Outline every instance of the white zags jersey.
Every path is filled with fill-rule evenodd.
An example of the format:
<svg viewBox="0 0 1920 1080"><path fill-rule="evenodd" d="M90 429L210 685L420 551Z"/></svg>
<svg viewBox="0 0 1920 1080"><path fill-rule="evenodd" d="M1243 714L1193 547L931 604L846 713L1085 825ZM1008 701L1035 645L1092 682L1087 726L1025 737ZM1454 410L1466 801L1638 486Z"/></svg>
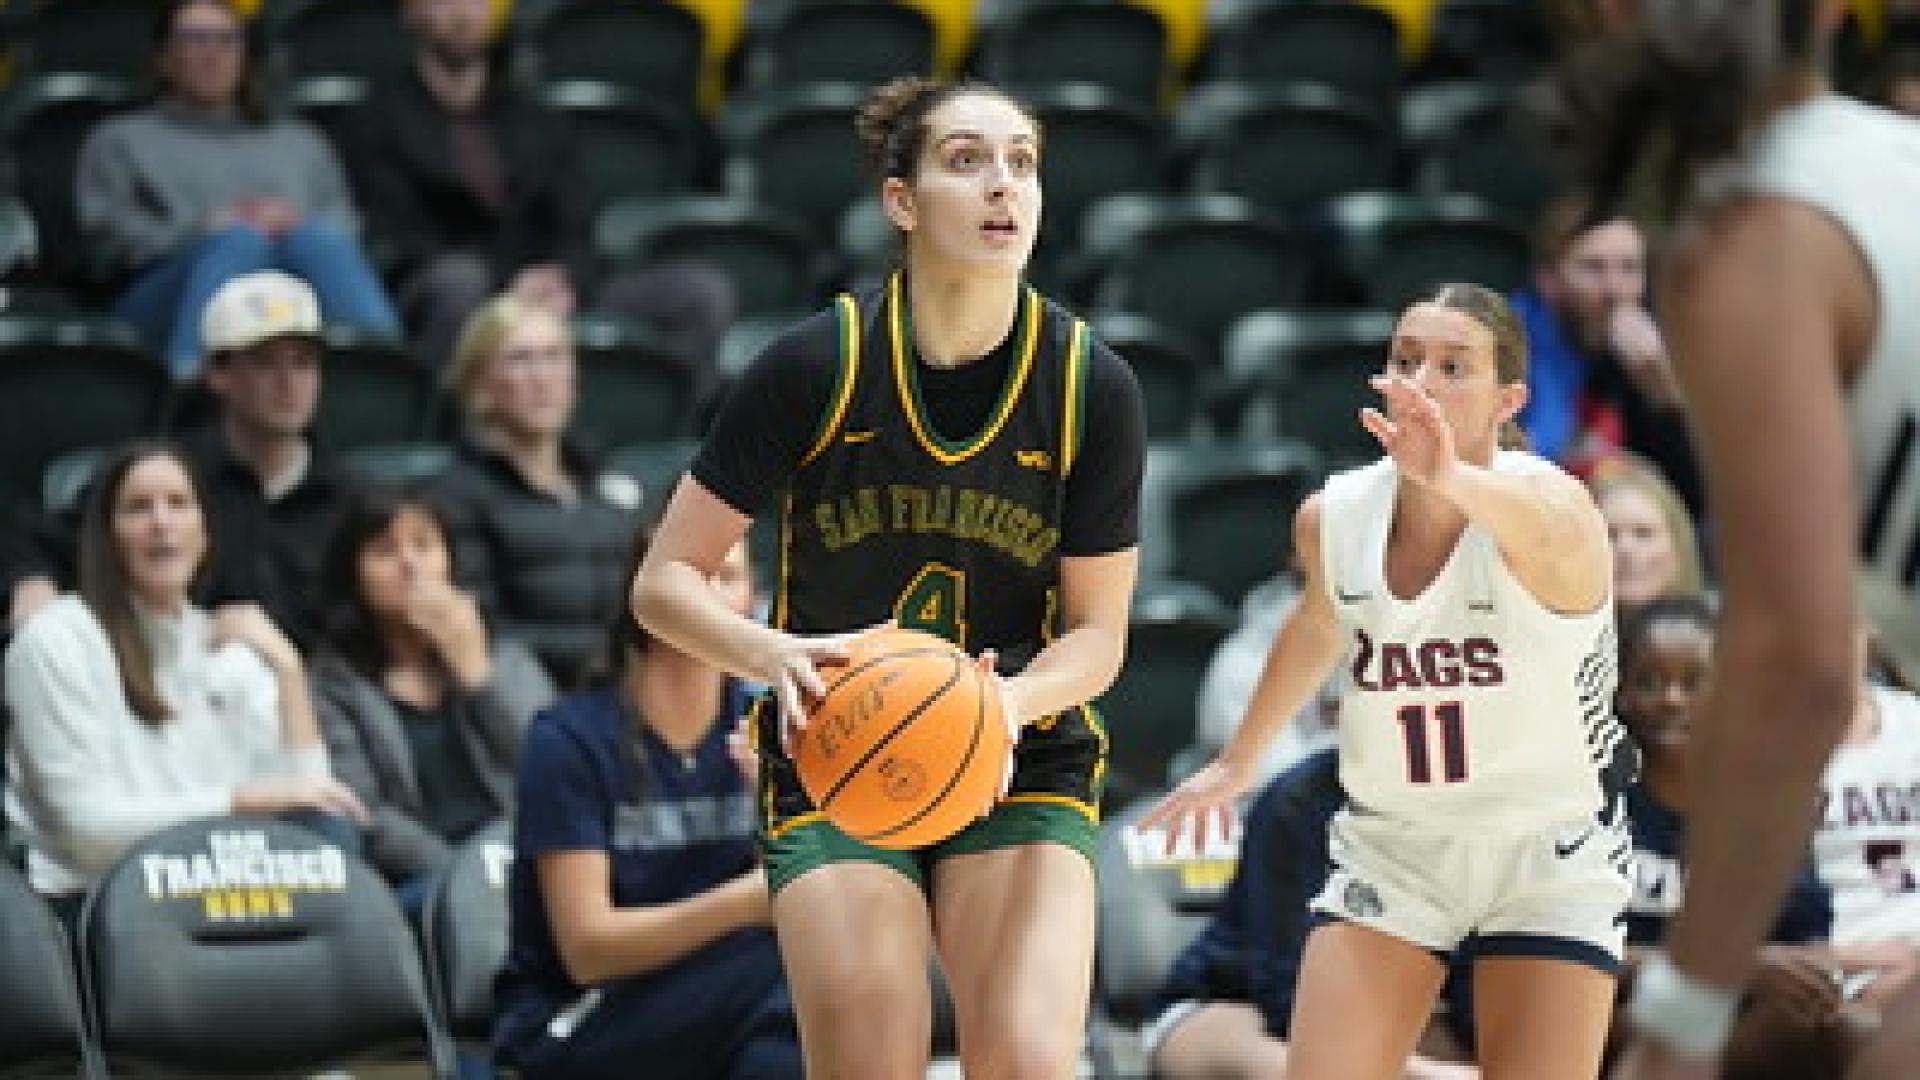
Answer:
<svg viewBox="0 0 1920 1080"><path fill-rule="evenodd" d="M1880 629L1882 641L1910 679L1920 677L1920 122L1840 96L1825 96L1780 113L1758 136L1747 164L1732 180L1737 189L1779 195L1814 207L1837 221L1863 255L1875 280L1878 302L1877 336L1869 360L1850 389L1850 412L1856 481L1863 609Z"/></svg>
<svg viewBox="0 0 1920 1080"><path fill-rule="evenodd" d="M1920 699L1909 693L1874 687L1881 729L1870 743L1841 745L1824 774L1820 821L1813 838L1813 851L1820 879L1831 891L1833 906L1832 940L1845 943L1898 939L1920 942Z"/></svg>
<svg viewBox="0 0 1920 1080"><path fill-rule="evenodd" d="M1548 611L1511 575L1490 533L1469 524L1445 565L1422 594L1403 602L1386 585L1385 556L1400 475L1390 458L1330 478L1322 496L1321 537L1326 584L1338 616L1352 636L1347 658L1350 677L1339 723L1342 780L1357 809L1424 822L1442 819L1502 830L1538 829L1598 816L1607 824L1622 824L1624 792L1637 762L1612 709L1617 670L1611 601L1586 614L1562 615ZM1532 454L1501 451L1492 468L1513 474L1556 468Z"/></svg>

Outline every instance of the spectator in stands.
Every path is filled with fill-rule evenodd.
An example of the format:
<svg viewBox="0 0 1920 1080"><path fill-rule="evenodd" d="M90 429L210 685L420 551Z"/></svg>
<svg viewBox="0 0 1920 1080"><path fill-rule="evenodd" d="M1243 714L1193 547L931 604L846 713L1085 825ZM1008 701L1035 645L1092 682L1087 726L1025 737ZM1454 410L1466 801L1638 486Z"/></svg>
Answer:
<svg viewBox="0 0 1920 1080"><path fill-rule="evenodd" d="M1615 617L1623 622L1633 611L1658 596L1676 593L1699 593L1704 587L1701 557L1692 518L1678 496L1652 464L1618 453L1597 464L1587 483L1606 523L1613 558Z"/></svg>
<svg viewBox="0 0 1920 1080"><path fill-rule="evenodd" d="M1518 419L1537 452L1583 476L1594 461L1619 448L1631 449L1652 460L1675 485L1690 508L1702 506L1702 491L1662 333L1647 305L1646 241L1638 225L1623 216L1587 226L1585 202L1570 197L1550 206L1543 215L1536 239L1537 265L1532 285L1510 298L1527 334L1530 359L1529 398Z"/></svg>
<svg viewBox="0 0 1920 1080"><path fill-rule="evenodd" d="M511 948L500 982L495 1041L498 1059L529 1080L629 1077L639 1072L659 1080L727 1077L775 1080L803 1075L798 1036L770 920L768 885L755 856L750 752L735 738L747 700L738 683L654 638L623 609L613 622L608 651L616 666L609 684L570 696L535 720L523 755L510 882ZM751 603L745 544L734 547L713 583L733 609L745 615ZM637 553L623 580L638 570Z"/></svg>
<svg viewBox="0 0 1920 1080"><path fill-rule="evenodd" d="M384 243L392 246L401 304L436 362L444 362L463 323L484 301L501 290L567 316L595 279L589 240L591 212L576 144L566 118L509 81L489 0L405 0L402 12L414 38L413 65L377 89L350 118L344 140L362 205ZM706 372L737 307L733 286L723 274L704 266L682 263L632 271L612 278L591 298L594 311L646 319L662 329L670 345L699 371Z"/></svg>
<svg viewBox="0 0 1920 1080"><path fill-rule="evenodd" d="M466 416L467 432L454 462L438 480L435 493L448 516L461 583L472 590L501 633L528 643L563 687L575 684L599 644L600 628L625 605L626 578L621 576L622 557L639 525L642 492L631 476L603 471L565 436L575 403L575 363L568 325L551 310L507 295L477 311L462 334L447 375Z"/></svg>
<svg viewBox="0 0 1920 1080"><path fill-rule="evenodd" d="M308 433L321 395L323 351L319 302L308 284L279 271L259 271L231 279L216 292L204 312L200 337L208 351L204 381L217 403L211 423L186 435L182 449L203 485L205 521L214 541L203 575L201 595L211 604L254 603L304 651L317 640L318 618L313 583L319 570L322 548L351 482L343 466L312 442ZM74 547L71 522L49 522L12 588L12 615L16 627L56 593L56 582L67 578Z"/></svg>
<svg viewBox="0 0 1920 1080"><path fill-rule="evenodd" d="M1143 1037L1154 1074L1166 1080L1259 1080L1285 1075L1296 980L1310 920L1308 904L1324 883L1328 864L1328 823L1347 800L1338 778L1338 753L1329 747L1310 754L1270 783L1246 814L1239 865L1222 901L1202 933L1180 954L1159 996L1156 1018L1147 1025ZM1477 1077L1477 1067L1419 1056L1408 1061L1408 1077L1429 1079ZM1446 1003L1463 1028L1468 1001L1464 982L1451 983ZM1431 1031L1424 1044L1444 1043L1453 1036L1443 1029Z"/></svg>
<svg viewBox="0 0 1920 1080"><path fill-rule="evenodd" d="M319 719L337 775L357 794L371 815L365 834L367 856L397 887L408 910L419 911L431 878L474 831L509 811L521 741L533 715L553 702L553 686L537 660L519 644L491 634L473 597L454 586L450 539L439 512L425 497L386 487L360 489L349 499L326 551L319 585L330 605L324 652L314 663L312 683Z"/></svg>
<svg viewBox="0 0 1920 1080"><path fill-rule="evenodd" d="M244 21L225 0L170 0L160 7L156 38L157 99L152 105L106 121L86 139L76 168L77 209L92 259L101 272L128 282L117 309L149 338L178 379L193 377L203 356L199 314L222 283L240 274L277 266L313 283L329 320L395 336L400 326L382 285L355 241L356 218L342 171L325 141L309 126L271 116L254 88Z"/></svg>
<svg viewBox="0 0 1920 1080"><path fill-rule="evenodd" d="M1670 593L1649 601L1622 623L1618 712L1642 750L1643 776L1628 793L1634 848L1635 890L1627 912L1628 950L1620 987L1628 995L1641 965L1662 939L1684 896L1686 814L1691 724L1700 696L1711 677L1715 618L1707 598L1697 593ZM1778 916L1725 1061L1726 1076L1840 1077L1852 1048L1853 1022L1843 1000L1842 964L1825 945L1833 915L1831 896L1807 864ZM1630 1013L1618 1010L1610 1043L1618 1043L1631 1029Z"/></svg>
<svg viewBox="0 0 1920 1080"><path fill-rule="evenodd" d="M303 820L357 850L357 835L340 815L364 820L365 810L350 790L332 778L310 703L300 654L257 606L243 605L203 611L188 596L210 546L201 495L184 455L162 445L142 442L125 448L107 465L87 504L82 527L80 592L60 597L20 631L5 656L6 698L15 723L8 737L7 817L28 843L28 873L34 887L72 906L127 848L155 830L208 814L314 811Z"/></svg>
<svg viewBox="0 0 1920 1080"><path fill-rule="evenodd" d="M1882 1002L1920 973L1920 797L1920 696L1910 690L1869 680L1872 632L1864 626L1860 634L1861 686L1846 737L1830 761L1823 776L1822 810L1812 842L1820 879L1834 894L1834 949L1866 1001Z"/></svg>

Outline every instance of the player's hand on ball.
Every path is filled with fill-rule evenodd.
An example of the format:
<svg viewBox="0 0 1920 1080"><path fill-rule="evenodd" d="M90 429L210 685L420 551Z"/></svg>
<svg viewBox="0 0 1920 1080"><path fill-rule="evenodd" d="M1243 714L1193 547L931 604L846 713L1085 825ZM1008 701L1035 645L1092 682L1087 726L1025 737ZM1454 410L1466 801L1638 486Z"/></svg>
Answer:
<svg viewBox="0 0 1920 1080"><path fill-rule="evenodd" d="M1226 757L1218 757L1180 784L1134 827L1143 833L1159 827L1165 831L1165 854L1171 855L1180 837L1193 830L1195 852L1204 851L1212 840L1231 837L1237 817L1236 803L1253 783L1254 770Z"/></svg>
<svg viewBox="0 0 1920 1080"><path fill-rule="evenodd" d="M983 818L1009 793L1015 770L1017 748L1025 723L1024 708L1014 684L999 673L997 667L998 655L996 650L986 649L975 660L984 678L998 689L1002 716L1008 736L1008 753L998 791L994 799L982 811Z"/></svg>
<svg viewBox="0 0 1920 1080"><path fill-rule="evenodd" d="M826 695L826 683L819 668L848 661L848 645L866 630L838 634L813 636L786 635L782 646L769 665L770 675L765 681L772 687L781 712L782 745L790 748L794 734L805 729L810 709Z"/></svg>

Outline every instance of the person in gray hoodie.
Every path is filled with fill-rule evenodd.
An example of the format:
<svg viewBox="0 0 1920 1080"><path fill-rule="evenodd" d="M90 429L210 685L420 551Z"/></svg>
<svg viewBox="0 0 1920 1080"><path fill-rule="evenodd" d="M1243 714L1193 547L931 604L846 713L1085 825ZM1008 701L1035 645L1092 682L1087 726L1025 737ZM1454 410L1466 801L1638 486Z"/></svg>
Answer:
<svg viewBox="0 0 1920 1080"><path fill-rule="evenodd" d="M400 324L378 276L356 240L357 218L339 161L321 136L305 124L273 117L260 105L250 75L246 23L226 0L170 0L161 7L155 34L156 97L151 105L104 121L85 141L76 168L77 211L92 268L103 277L125 283L116 308L160 351L171 372L183 381L196 375L202 358L199 314L221 283L240 274L276 267L308 280L319 294L326 320L397 337Z"/></svg>
<svg viewBox="0 0 1920 1080"><path fill-rule="evenodd" d="M491 634L473 598L453 585L451 548L440 512L423 497L391 487L360 489L349 501L327 546L318 585L329 611L322 654L312 666L312 688L321 728L337 773L367 806L366 855L396 886L403 903L416 910L430 881L462 841L509 809L523 734L535 714L553 701L556 692L541 666L524 647Z"/></svg>

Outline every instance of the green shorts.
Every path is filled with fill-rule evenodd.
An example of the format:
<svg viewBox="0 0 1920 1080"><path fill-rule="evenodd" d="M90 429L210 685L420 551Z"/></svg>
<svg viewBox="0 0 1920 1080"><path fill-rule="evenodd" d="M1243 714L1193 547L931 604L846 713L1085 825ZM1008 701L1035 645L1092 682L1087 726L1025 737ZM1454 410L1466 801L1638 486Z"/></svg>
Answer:
<svg viewBox="0 0 1920 1080"><path fill-rule="evenodd" d="M847 836L816 809L799 782L797 772L781 746L777 730L777 711L765 698L758 704L755 725L761 760L759 796L761 846L770 886L776 892L812 868L839 862L871 862L890 867L926 890L932 866L945 857L1037 843L1055 843L1071 848L1093 861L1099 820L1098 809L1105 768L1107 740L1096 710L1086 705L1029 725L1016 749L1015 772L1008 796L984 817L940 843L919 849L897 850L872 846Z"/></svg>

